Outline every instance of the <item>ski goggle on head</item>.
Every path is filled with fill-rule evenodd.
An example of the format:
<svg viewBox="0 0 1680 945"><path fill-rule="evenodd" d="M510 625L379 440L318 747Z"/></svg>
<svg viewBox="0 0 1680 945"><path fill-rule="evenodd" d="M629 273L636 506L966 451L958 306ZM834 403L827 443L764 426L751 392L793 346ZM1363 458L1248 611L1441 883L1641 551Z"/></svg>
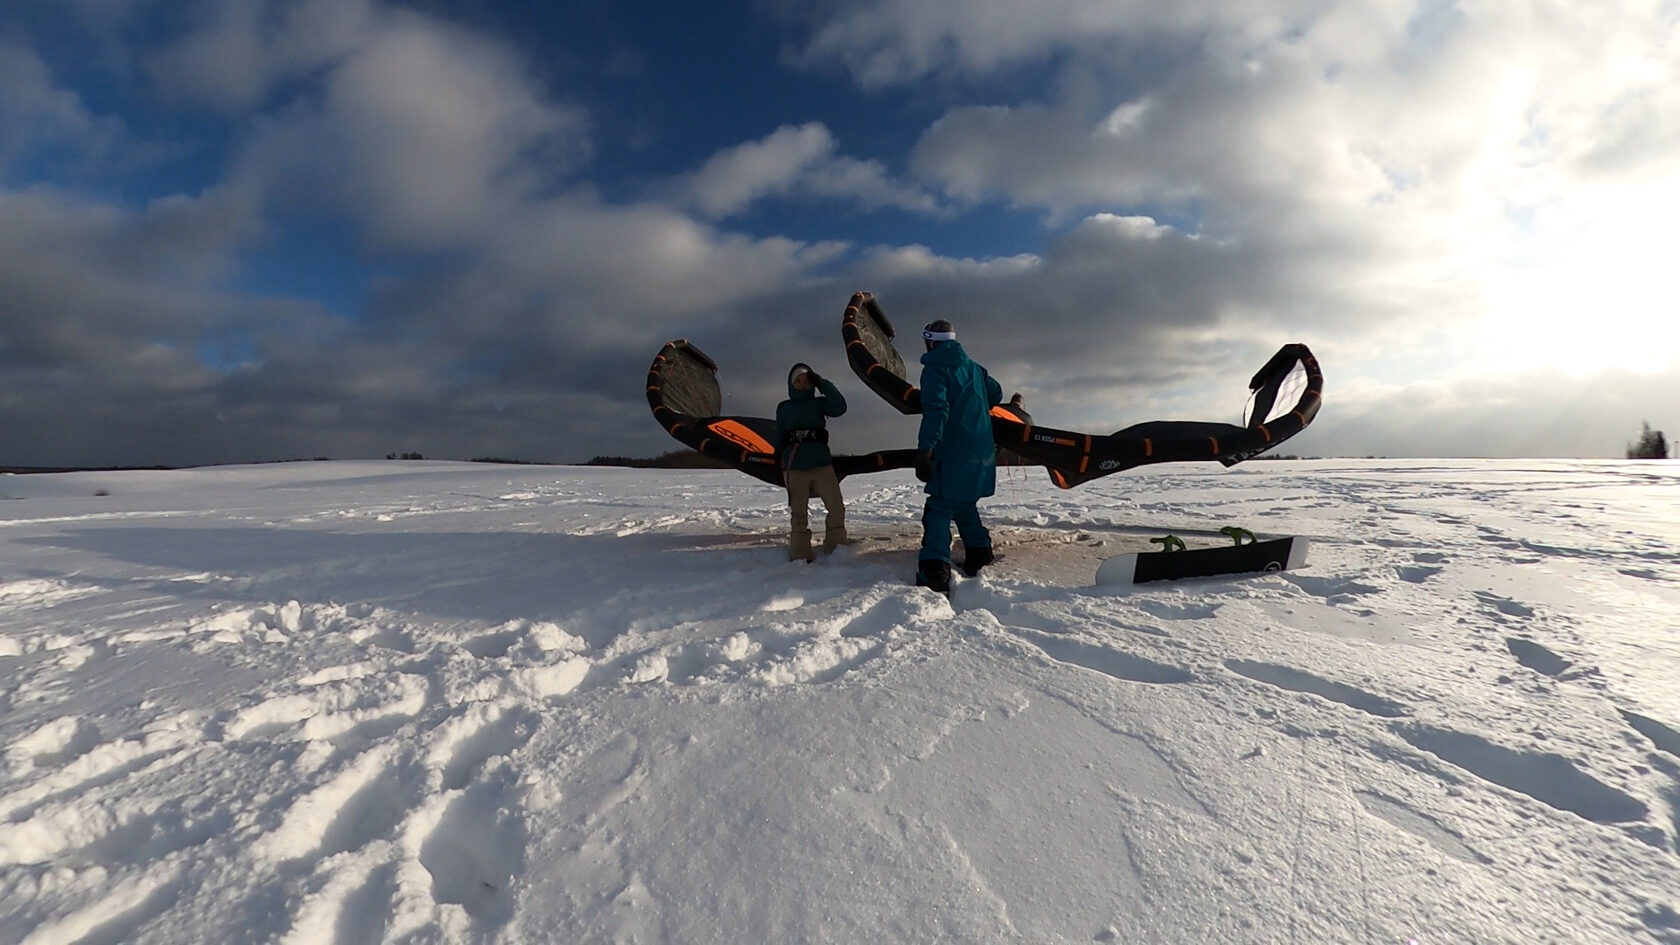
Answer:
<svg viewBox="0 0 1680 945"><path fill-rule="evenodd" d="M950 341L955 340L957 336L955 330L937 331L924 329L922 332L922 338L926 341Z"/></svg>

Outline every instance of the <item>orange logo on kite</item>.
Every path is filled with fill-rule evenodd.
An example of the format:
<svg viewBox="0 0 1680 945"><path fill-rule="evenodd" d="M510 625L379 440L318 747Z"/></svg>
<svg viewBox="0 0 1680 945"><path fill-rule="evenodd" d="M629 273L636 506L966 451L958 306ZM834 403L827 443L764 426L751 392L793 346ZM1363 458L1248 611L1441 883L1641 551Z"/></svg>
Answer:
<svg viewBox="0 0 1680 945"><path fill-rule="evenodd" d="M774 449L764 438L736 420L721 420L708 425L711 431L753 452L773 453Z"/></svg>

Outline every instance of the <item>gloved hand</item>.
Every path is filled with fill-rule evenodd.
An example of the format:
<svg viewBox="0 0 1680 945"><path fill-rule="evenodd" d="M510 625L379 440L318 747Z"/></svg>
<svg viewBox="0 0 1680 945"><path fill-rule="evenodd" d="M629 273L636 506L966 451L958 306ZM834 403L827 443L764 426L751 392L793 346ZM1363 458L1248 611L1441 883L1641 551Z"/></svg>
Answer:
<svg viewBox="0 0 1680 945"><path fill-rule="evenodd" d="M821 385L823 378L813 369L807 368L806 372L811 385L815 388Z"/></svg>
<svg viewBox="0 0 1680 945"><path fill-rule="evenodd" d="M915 474L918 480L924 483L928 482L931 478L933 470L933 454L931 450L921 449L916 452L914 463Z"/></svg>

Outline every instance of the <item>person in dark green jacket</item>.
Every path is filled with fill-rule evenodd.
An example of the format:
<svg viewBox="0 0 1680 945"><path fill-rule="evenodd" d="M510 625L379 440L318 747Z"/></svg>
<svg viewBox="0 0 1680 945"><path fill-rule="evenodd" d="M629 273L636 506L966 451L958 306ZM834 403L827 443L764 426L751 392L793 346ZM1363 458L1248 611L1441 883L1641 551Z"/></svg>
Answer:
<svg viewBox="0 0 1680 945"><path fill-rule="evenodd" d="M790 371L788 381L789 398L778 405L775 416L784 481L787 486L791 516L789 560L813 561L812 536L808 521L808 504L813 494L821 499L826 510L825 531L822 547L826 554L847 541L843 498L827 441L826 418L843 416L847 408L845 400L833 383L821 377L806 364L798 363Z"/></svg>
<svg viewBox="0 0 1680 945"><path fill-rule="evenodd" d="M948 594L951 575L951 528L954 521L965 547L964 572L971 577L994 559L992 537L981 521L977 507L978 499L995 494L996 450L989 410L1002 401L1001 385L965 353L949 320L937 319L922 330L926 351L921 360L920 392L922 409L915 468L928 496L923 511L923 539L918 558L917 584Z"/></svg>

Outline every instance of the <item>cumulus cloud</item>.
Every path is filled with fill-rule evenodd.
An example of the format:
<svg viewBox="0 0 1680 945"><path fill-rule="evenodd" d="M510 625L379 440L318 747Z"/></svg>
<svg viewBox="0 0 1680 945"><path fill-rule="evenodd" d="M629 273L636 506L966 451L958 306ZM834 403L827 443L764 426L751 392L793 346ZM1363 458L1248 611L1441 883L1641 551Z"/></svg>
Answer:
<svg viewBox="0 0 1680 945"><path fill-rule="evenodd" d="M859 160L838 154L838 143L823 123L811 122L798 126L783 126L764 138L748 142L714 155L697 171L689 185L693 203L708 217L721 217L740 212L755 201L768 196L803 196L854 201L866 208L893 207L929 213L937 208L932 197L923 191L894 182L880 162Z"/></svg>
<svg viewBox="0 0 1680 945"><path fill-rule="evenodd" d="M160 199L136 213L43 190L19 193L0 192L0 311L5 312L3 358L29 368L76 366L91 351L122 359L126 347L186 335L228 317L210 283L231 265L231 241L254 224L249 205L222 191L198 199Z"/></svg>
<svg viewBox="0 0 1680 945"><path fill-rule="evenodd" d="M1678 313L1667 299L1666 221L1680 211L1680 80L1672 5L1620 0L1598 7L1200 0L1170 5L1088 0L786 4L787 49L813 75L839 75L890 117L864 157L830 102L781 109L749 136L654 161L655 131L632 142L602 141L600 86L645 80L662 60L628 45L597 87L568 87L542 71L525 43L384 0L245 0L187 5L159 21L155 0L74 0L98 35L89 72L134 79L138 112L106 111L78 72L23 38L0 46L0 366L10 462L194 462L418 449L434 455L569 459L674 448L646 415L641 378L661 341L686 335L720 361L729 411L765 415L782 394L782 365L804 359L843 379L837 320L853 289L872 289L901 328L949 316L972 351L1045 422L1098 432L1153 417L1227 419L1240 407L1245 379L1279 343L1309 341L1327 365L1329 402L1301 452L1351 453L1567 451L1614 456L1627 433L1566 434L1612 412L1677 425L1645 403L1674 402ZM345 269L351 284L330 300L255 278L270 254ZM906 421L863 394L835 435L843 450L900 444ZM811 201L842 203L857 230L800 231ZM328 230L340 260L303 245ZM641 162L633 174L602 161L605 153ZM139 27L155 21L183 27L162 37ZM149 161L170 177L124 175ZM1606 365L1638 368L1606 381Z"/></svg>
<svg viewBox="0 0 1680 945"><path fill-rule="evenodd" d="M841 4L818 23L799 55L807 63L837 62L845 66L862 86L873 88L909 82L929 74L948 72L989 72L1027 60L1036 60L1118 35L1135 34L1150 38L1225 31L1241 33L1291 27L1334 5L1326 0L1197 0L1168 4L1121 0L1044 0L1029 5L1000 0L981 0L959 4L929 3L918 0L866 0Z"/></svg>
<svg viewBox="0 0 1680 945"><path fill-rule="evenodd" d="M507 47L436 21L405 13L391 13L375 19L349 52L320 75L318 100L307 98L261 122L243 153L237 175L268 191L313 201L333 212L350 215L371 243L393 251L430 251L482 241L501 219L575 172L587 160L589 123L586 110L551 100Z"/></svg>
<svg viewBox="0 0 1680 945"><path fill-rule="evenodd" d="M378 455L395 448L575 459L589 450L663 449L638 394L647 361L667 335L703 333L724 343L751 338L767 355L792 345L771 302L837 259L846 244L731 233L661 202L607 203L582 178L591 149L588 111L556 99L509 44L430 17L378 4L232 3L144 60L159 89L184 104L241 116L224 180L197 194L166 194L140 206L59 191L0 191L0 232L8 251L0 266L0 366L11 378L9 462L98 462L101 454L135 462L221 461L328 452ZM335 220L372 266L389 265L395 276L371 280L357 310L334 315L308 299L266 298L239 290L249 252L266 248L297 215ZM878 202L909 201L875 164L843 158L826 130L815 124L803 132L817 142L771 190ZM36 117L57 110L68 135L87 137L101 122L35 58L12 59L4 78ZM604 449L587 438L604 427L641 434ZM76 412L79 447L62 442L59 412Z"/></svg>
<svg viewBox="0 0 1680 945"><path fill-rule="evenodd" d="M79 94L56 84L49 69L34 50L15 42L0 41L0 171L17 162L47 158L83 162L107 155L124 134L121 121L93 114Z"/></svg>
<svg viewBox="0 0 1680 945"><path fill-rule="evenodd" d="M545 102L521 80L517 65L496 48L457 38L421 22L400 22L383 32L365 51L339 68L329 83L326 109L332 133L359 193L345 195L366 205L371 219L391 238L424 243L459 229L482 230L513 203L531 197L548 179L574 167L579 134L585 124L580 112Z"/></svg>
<svg viewBox="0 0 1680 945"><path fill-rule="evenodd" d="M303 0L289 4L270 0L230 0L187 8L198 21L187 33L144 55L146 71L164 94L186 101L203 103L235 115L262 104L279 84L303 78L351 54L377 34L383 14L368 0Z"/></svg>
<svg viewBox="0 0 1680 945"><path fill-rule="evenodd" d="M814 33L808 55L846 64L861 83L909 82L925 74L982 74L1061 53L1059 93L1047 98L954 107L925 131L912 157L912 171L953 199L1042 210L1054 221L1097 211L1155 214L1238 249L1229 256L1252 264L1210 275L1252 293L1256 305L1287 304L1303 326L1337 323L1379 345L1393 331L1427 332L1440 325L1547 325L1545 351L1528 344L1524 354L1556 364L1582 363L1566 338L1567 306L1637 313L1665 296L1652 265L1586 265L1610 244L1616 257L1644 260L1656 234L1620 212L1630 199L1667 216L1680 211L1674 192L1680 91L1673 47L1680 30L1675 13L1647 3L1614 3L1611 9L1325 4L1267 5L1266 16L1242 5L1055 4L1060 14L1000 38L976 25L1021 14L999 3L956 12L936 5L886 3L848 5ZM1159 39L1176 52L1151 75L1113 65L1140 57ZM1617 344L1628 346L1635 328L1622 314ZM1462 347L1465 360L1482 360L1490 348ZM1526 283L1549 285L1544 292L1510 291ZM1575 233L1560 235L1558 220L1574 221Z"/></svg>

